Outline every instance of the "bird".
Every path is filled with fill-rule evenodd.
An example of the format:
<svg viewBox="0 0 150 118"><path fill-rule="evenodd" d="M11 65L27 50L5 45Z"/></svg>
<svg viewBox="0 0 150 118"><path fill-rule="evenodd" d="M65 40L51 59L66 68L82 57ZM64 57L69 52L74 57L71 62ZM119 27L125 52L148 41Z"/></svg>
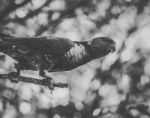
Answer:
<svg viewBox="0 0 150 118"><path fill-rule="evenodd" d="M112 53L116 50L116 46L115 43L112 38L108 37L97 37L90 40L84 41L72 41L71 39L59 37L51 36L30 37L18 37L9 35L2 33L0 33L0 52L1 52L11 57L17 61L17 64L15 64L15 67L17 71L15 74L20 75L20 71L23 70L37 70L39 71L39 75L45 78L49 78L45 73L45 69L49 72L53 72L70 71L93 60L104 57L110 53Z"/></svg>

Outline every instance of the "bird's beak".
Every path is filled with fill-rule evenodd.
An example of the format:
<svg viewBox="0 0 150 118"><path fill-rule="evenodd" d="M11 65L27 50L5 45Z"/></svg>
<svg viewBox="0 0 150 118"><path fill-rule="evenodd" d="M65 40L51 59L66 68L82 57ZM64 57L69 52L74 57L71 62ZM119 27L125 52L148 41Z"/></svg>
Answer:
<svg viewBox="0 0 150 118"><path fill-rule="evenodd" d="M115 52L116 48L116 47L115 43L112 44L108 46L110 47L108 47L111 53Z"/></svg>

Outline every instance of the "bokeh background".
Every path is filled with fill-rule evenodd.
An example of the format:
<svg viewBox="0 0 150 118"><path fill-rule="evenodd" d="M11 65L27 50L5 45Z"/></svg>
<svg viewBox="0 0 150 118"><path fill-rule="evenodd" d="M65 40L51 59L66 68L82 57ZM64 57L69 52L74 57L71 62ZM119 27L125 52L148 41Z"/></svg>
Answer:
<svg viewBox="0 0 150 118"><path fill-rule="evenodd" d="M69 83L70 88L55 88L52 94L48 88L32 84L20 82L16 84L12 83L8 80L0 80L0 118L149 118L150 116L150 39L150 0L0 0L0 31L17 36L41 36L50 35L69 38L74 41L78 41L89 40L94 37L99 36L107 36L113 38L116 43L117 51L100 60L100 58L69 72L47 73L53 77L56 82L64 82ZM0 72L7 72L11 70L10 64L14 61L8 56L6 62L0 62L1 67ZM29 72L23 71L22 74L29 76L38 78L38 72L28 71Z"/></svg>

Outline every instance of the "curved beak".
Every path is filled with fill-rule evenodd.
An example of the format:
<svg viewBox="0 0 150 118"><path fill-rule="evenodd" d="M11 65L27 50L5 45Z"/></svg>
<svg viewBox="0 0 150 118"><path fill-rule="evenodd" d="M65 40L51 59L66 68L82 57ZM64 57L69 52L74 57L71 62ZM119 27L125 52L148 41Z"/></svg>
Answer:
<svg viewBox="0 0 150 118"><path fill-rule="evenodd" d="M116 48L116 47L115 43L113 43L108 46L110 47L108 47L111 53L115 52Z"/></svg>

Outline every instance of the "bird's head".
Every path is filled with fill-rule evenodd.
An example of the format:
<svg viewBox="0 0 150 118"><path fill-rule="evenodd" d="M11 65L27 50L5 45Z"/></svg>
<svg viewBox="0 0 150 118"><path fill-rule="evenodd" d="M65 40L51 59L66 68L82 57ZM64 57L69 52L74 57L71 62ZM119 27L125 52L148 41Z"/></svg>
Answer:
<svg viewBox="0 0 150 118"><path fill-rule="evenodd" d="M95 58L100 58L106 55L111 52L111 53L115 51L116 50L115 43L111 38L107 37L98 37L93 39L89 41L88 42L89 47L90 51L90 54L92 58L97 59Z"/></svg>

